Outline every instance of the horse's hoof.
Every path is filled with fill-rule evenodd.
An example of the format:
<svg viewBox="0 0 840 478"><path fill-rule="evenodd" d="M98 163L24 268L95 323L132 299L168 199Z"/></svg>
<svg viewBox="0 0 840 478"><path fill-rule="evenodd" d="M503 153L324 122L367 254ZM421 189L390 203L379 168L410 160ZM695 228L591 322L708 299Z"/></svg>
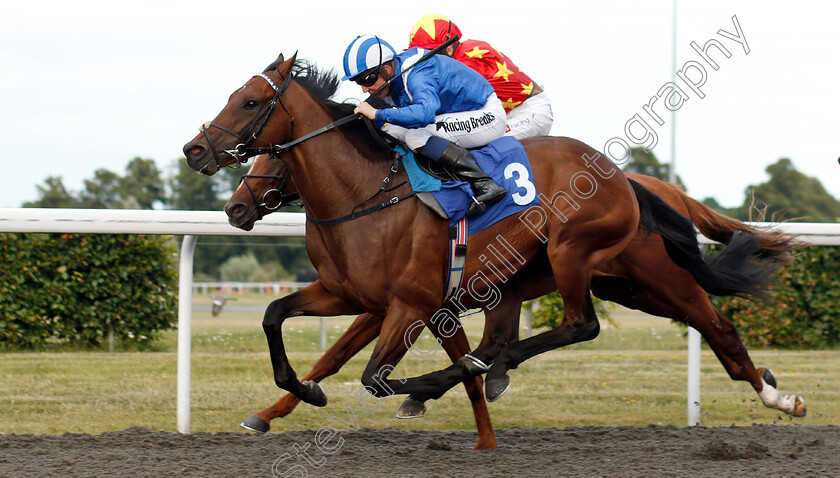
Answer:
<svg viewBox="0 0 840 478"><path fill-rule="evenodd" d="M466 354L457 361L471 377L475 377L481 375L485 373L489 370L489 366L479 359L469 354Z"/></svg>
<svg viewBox="0 0 840 478"><path fill-rule="evenodd" d="M498 446L496 438L494 434L488 438L484 438L480 437L478 441L472 450L494 449Z"/></svg>
<svg viewBox="0 0 840 478"><path fill-rule="evenodd" d="M510 379L508 375L505 374L500 377L489 378L485 380L485 394L488 402L493 402L497 400L507 392L510 387Z"/></svg>
<svg viewBox="0 0 840 478"><path fill-rule="evenodd" d="M427 409L424 402L408 397L404 401L398 410L396 416L399 419L405 419L422 418L424 415Z"/></svg>
<svg viewBox="0 0 840 478"><path fill-rule="evenodd" d="M269 431L271 425L256 415L252 415L239 424L244 429L258 433L263 434Z"/></svg>
<svg viewBox="0 0 840 478"><path fill-rule="evenodd" d="M774 388L777 388L777 381L771 369L760 367L756 370L759 374L767 384Z"/></svg>
<svg viewBox="0 0 840 478"><path fill-rule="evenodd" d="M302 382L301 382L305 389L304 397L299 397L305 402L314 406L323 407L327 405L328 401L327 395L321 385L317 382L307 380Z"/></svg>
<svg viewBox="0 0 840 478"><path fill-rule="evenodd" d="M795 417L802 417L806 416L807 411L806 406L804 400L800 397L796 395L795 402L794 410L791 415Z"/></svg>

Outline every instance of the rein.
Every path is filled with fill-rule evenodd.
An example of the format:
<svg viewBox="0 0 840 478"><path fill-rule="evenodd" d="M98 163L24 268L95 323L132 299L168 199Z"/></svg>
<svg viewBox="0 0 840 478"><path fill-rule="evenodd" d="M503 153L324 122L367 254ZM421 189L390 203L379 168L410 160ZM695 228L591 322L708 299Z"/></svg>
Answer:
<svg viewBox="0 0 840 478"><path fill-rule="evenodd" d="M393 176L398 172L401 156L394 150L394 158L388 174L383 180L379 189L371 197L355 206L350 214L327 220L321 220L313 218L307 214L306 220L318 225L327 226L333 225L349 221L374 213L378 212L385 208L398 204L402 200L410 198L417 195L416 190L404 195L392 197L387 201L359 211L355 209L370 201L381 193L393 191L405 185L409 181L405 181L391 188L387 188Z"/></svg>
<svg viewBox="0 0 840 478"><path fill-rule="evenodd" d="M237 138L239 142L234 149L222 151L235 159L238 168L251 157L262 154L266 154L279 159L283 152L295 146L350 122L363 118L362 114L352 114L332 122L327 125L284 144L261 147L250 147L267 124L278 103L290 118L290 138L294 137L294 118L282 102L281 97L288 87L293 76L290 72L283 80L279 88L265 73L257 75L267 81L275 93L269 105L260 113L243 133L239 134L214 122L208 122L201 126L201 131L207 140L218 168L222 168L218 153L208 132L209 127L215 127ZM400 154L381 140L380 143L393 151L394 159L388 175L384 179L380 187L371 197L354 207L350 214L327 220L318 220L306 214L307 220L319 225L333 225L345 222L380 211L385 208L395 205L401 201L417 195L416 191L400 196L394 196L387 201L359 211L355 209L368 202L383 192L390 192L404 185L407 181L389 189L387 187L392 177L398 171ZM437 47L427 52L416 62L398 74L391 77L365 100L369 101L382 91L385 87L417 65L437 54L460 39L456 35ZM257 199L255 192L244 175L243 179L257 205L255 212L262 219L262 207L269 211L276 209L279 205L273 209L268 206L264 196L261 205ZM282 190L289 176L285 176L281 178L281 203L287 196ZM378 137L371 124L367 124L374 137ZM253 175L249 177L278 178L274 176Z"/></svg>
<svg viewBox="0 0 840 478"><path fill-rule="evenodd" d="M249 148L250 144L268 120L271 112L270 110L263 124L246 145L239 144L234 151L237 159L243 156L248 157L261 154L270 154L277 158L285 151L303 142L350 122L362 118L361 114L352 114L339 119L319 129L284 144L255 148ZM419 64L439 53L458 41L460 37L455 35L442 44L423 55L420 59L398 74L387 79L377 90L370 94L365 101L368 102L382 91L387 86ZM276 92L271 106L278 101L292 118L279 98L288 86L288 81L291 75L284 79L280 89L276 87L272 80L264 74L256 75L265 78ZM217 126L225 131L235 134L221 127Z"/></svg>

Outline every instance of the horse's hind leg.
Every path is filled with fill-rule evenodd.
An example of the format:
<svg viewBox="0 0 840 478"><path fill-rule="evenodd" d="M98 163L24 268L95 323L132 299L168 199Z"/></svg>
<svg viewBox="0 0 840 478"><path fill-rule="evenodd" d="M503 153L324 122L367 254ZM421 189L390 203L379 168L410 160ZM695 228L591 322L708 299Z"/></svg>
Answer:
<svg viewBox="0 0 840 478"><path fill-rule="evenodd" d="M522 303L519 292L510 287L501 291L501 300L495 307L484 310L485 322L481 343L470 353L471 372L480 379L480 374L487 372L487 364L492 363L505 345L518 340L518 331L520 311ZM397 414L397 418L415 418L422 417L426 409L425 402L431 399L436 399L443 395L448 389L444 389L434 394L411 394L402 404ZM459 348L453 352L447 349L450 357L457 368L457 361L463 357L465 352ZM448 340L442 343L446 347ZM467 379L465 386L471 382ZM484 399L483 391L480 398Z"/></svg>
<svg viewBox="0 0 840 478"><path fill-rule="evenodd" d="M755 367L750 358L746 348L738 335L734 325L708 303L711 313L705 313L701 320L696 320L692 317L687 317L686 322L697 330L705 339L733 380L744 380L749 382L757 393L765 406L779 410L796 417L805 416L806 412L805 402L801 397L794 395L783 395L776 390L776 380L772 373L769 369Z"/></svg>
<svg viewBox="0 0 840 478"><path fill-rule="evenodd" d="M435 372L414 378L392 380L388 378L395 371L395 367L418 337L423 328L419 324L429 325L432 312L423 312L401 304L391 306L383 324L379 339L362 377L362 383L369 392L377 397L408 393L431 394L450 388L452 383L456 384L468 379L474 383L466 386L473 406L479 437L476 449L494 447L496 443L495 436L486 406L483 402L480 379L467 372L470 367L461 360L446 369L445 373ZM456 345L450 351L451 356L463 355L469 351L468 341L462 328L459 323L451 337L441 337L445 348L450 349L450 342ZM440 322L431 325L433 333L439 334L441 329L451 329Z"/></svg>
<svg viewBox="0 0 840 478"><path fill-rule="evenodd" d="M769 370L755 367L733 324L716 310L702 289L685 270L668 261L643 261L627 269L634 290L634 294L621 294L617 301L624 305L656 315L675 319L695 328L704 338L732 379L750 383L766 406L780 410L797 417L806 415L806 408L803 400L796 395L782 396L776 389L775 379ZM638 267L641 263L658 265L653 274L646 268Z"/></svg>
<svg viewBox="0 0 840 478"><path fill-rule="evenodd" d="M315 364L312 369L304 378L302 382L310 381L319 382L325 378L338 372L342 366L378 336L383 318L372 314L363 314L358 316L339 339L324 354ZM254 414L243 421L240 425L249 430L261 433L268 432L271 420L284 417L291 413L302 400L290 392L270 407Z"/></svg>
<svg viewBox="0 0 840 478"><path fill-rule="evenodd" d="M488 372L485 382L485 393L489 401L494 401L502 396L508 389L510 380L506 373L508 370L517 368L519 364L534 356L563 346L594 339L599 333L600 328L588 289L589 277L582 265L569 262L555 269L555 277L559 291L564 301L564 317L559 327L532 337L509 344L503 348Z"/></svg>
<svg viewBox="0 0 840 478"><path fill-rule="evenodd" d="M493 448L497 448L497 441L490 418L483 390L483 378L479 375L464 380L463 383L472 406L479 438L473 450ZM453 362L453 367L473 368L474 362L465 358L465 354L470 353L470 346L464 333L448 338L442 338L442 345ZM439 320L438 323L430 326L430 330L439 337L441 332L437 329L443 323Z"/></svg>

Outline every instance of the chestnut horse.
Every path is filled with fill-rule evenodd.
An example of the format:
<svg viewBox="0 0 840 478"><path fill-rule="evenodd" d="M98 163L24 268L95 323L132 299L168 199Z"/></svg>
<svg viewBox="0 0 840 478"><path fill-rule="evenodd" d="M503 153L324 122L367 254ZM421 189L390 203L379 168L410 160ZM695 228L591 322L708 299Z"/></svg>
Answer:
<svg viewBox="0 0 840 478"><path fill-rule="evenodd" d="M297 315L344 315L364 312L383 317L379 339L361 381L376 398L395 393L416 393L434 397L453 385L483 371L481 361L467 355L447 370L412 379L391 380L387 378L424 325L456 319L450 309L440 308L444 288L447 225L417 201L399 201L409 189L406 183L394 188L399 195L384 203L398 206L349 221L325 226L324 221L345 216L353 205L362 205L379 186L387 167L387 157L371 148L355 130L321 128L334 121L340 110L293 81L294 58L284 62L283 56L231 95L227 105L184 150L189 166L207 175L266 149L281 157L290 172L309 216L306 231L307 250L319 274L319 281L268 306L264 322L276 384L307 402L321 402L323 393L315 382L299 382L285 354L281 326L286 318ZM499 396L508 386L507 372L538 353L596 337L599 325L588 292L597 265L617 257L634 239L640 224L662 236L668 256L691 273L706 290L729 294L756 292L767 275L755 268L740 274L721 259L711 266L702 260L691 223L637 183L631 184L618 169L588 146L572 139L544 137L523 141L534 172L533 186L543 199L540 220L536 223L522 212L471 236L472 249L465 263L466 287L456 301L461 308L483 307L490 316L508 292L521 299L539 296L556 288L565 301L564 319L559 328L501 346L489 371L486 385L489 397ZM456 325L452 337L462 351L469 349L464 332ZM481 251L491 251L509 270L501 271ZM279 104L286 114L273 114ZM406 177L402 171L396 177L398 183ZM759 377L759 388L768 388Z"/></svg>
<svg viewBox="0 0 840 478"><path fill-rule="evenodd" d="M733 325L715 309L702 289L687 271L675 266L667 254L659 237L640 234L618 257L597 266L592 283L592 293L601 299L612 300L627 307L680 321L700 331L733 380L747 380L758 375L775 388L776 382L770 369L755 368ZM727 245L737 231L752 235L758 239L757 254L780 264L800 245L791 238L778 233L758 231L738 221L719 214L690 197L677 187L649 176L627 173L627 177L637 182L658 195L681 214L689 218L706 237ZM267 155L259 155L224 208L232 225L249 231L260 218L300 197L282 161L273 160ZM319 381L337 372L349 359L373 340L383 318L364 313L321 358L305 379ZM499 317L505 324L487 324L488 331L500 331L486 334L482 343L493 340L497 347L517 339L519 302L510 293L503 300L516 302L499 309L508 311L510 317ZM248 418L243 424L246 428L261 432L268 431L270 420L288 415L301 400L289 393L270 407ZM401 408L398 417L405 418L423 415L425 397L411 396ZM800 397L798 405L790 414L803 417L806 409ZM722 327L709 327L719 320ZM676 295L670 291L674 288L682 292ZM481 345L474 354L481 355Z"/></svg>

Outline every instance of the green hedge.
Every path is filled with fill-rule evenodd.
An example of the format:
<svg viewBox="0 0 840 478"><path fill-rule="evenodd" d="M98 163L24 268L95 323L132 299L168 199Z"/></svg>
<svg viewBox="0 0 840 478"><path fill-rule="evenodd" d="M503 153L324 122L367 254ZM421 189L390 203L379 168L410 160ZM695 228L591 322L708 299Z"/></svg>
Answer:
<svg viewBox="0 0 840 478"><path fill-rule="evenodd" d="M712 298L713 302L720 311L735 324L742 339L749 346L774 346L796 348L827 348L837 346L840 341L840 291L837 287L837 282L840 277L840 247L817 246L801 250L795 254L793 263L777 271L770 300L766 302L753 302L736 298Z"/></svg>
<svg viewBox="0 0 840 478"><path fill-rule="evenodd" d="M98 346L106 340L110 329L116 338L123 342L144 346L149 344L161 330L172 328L176 322L176 293L177 289L176 246L170 237L131 235L34 234L0 234L0 343L6 348L35 348L50 343L66 343L85 346Z"/></svg>

